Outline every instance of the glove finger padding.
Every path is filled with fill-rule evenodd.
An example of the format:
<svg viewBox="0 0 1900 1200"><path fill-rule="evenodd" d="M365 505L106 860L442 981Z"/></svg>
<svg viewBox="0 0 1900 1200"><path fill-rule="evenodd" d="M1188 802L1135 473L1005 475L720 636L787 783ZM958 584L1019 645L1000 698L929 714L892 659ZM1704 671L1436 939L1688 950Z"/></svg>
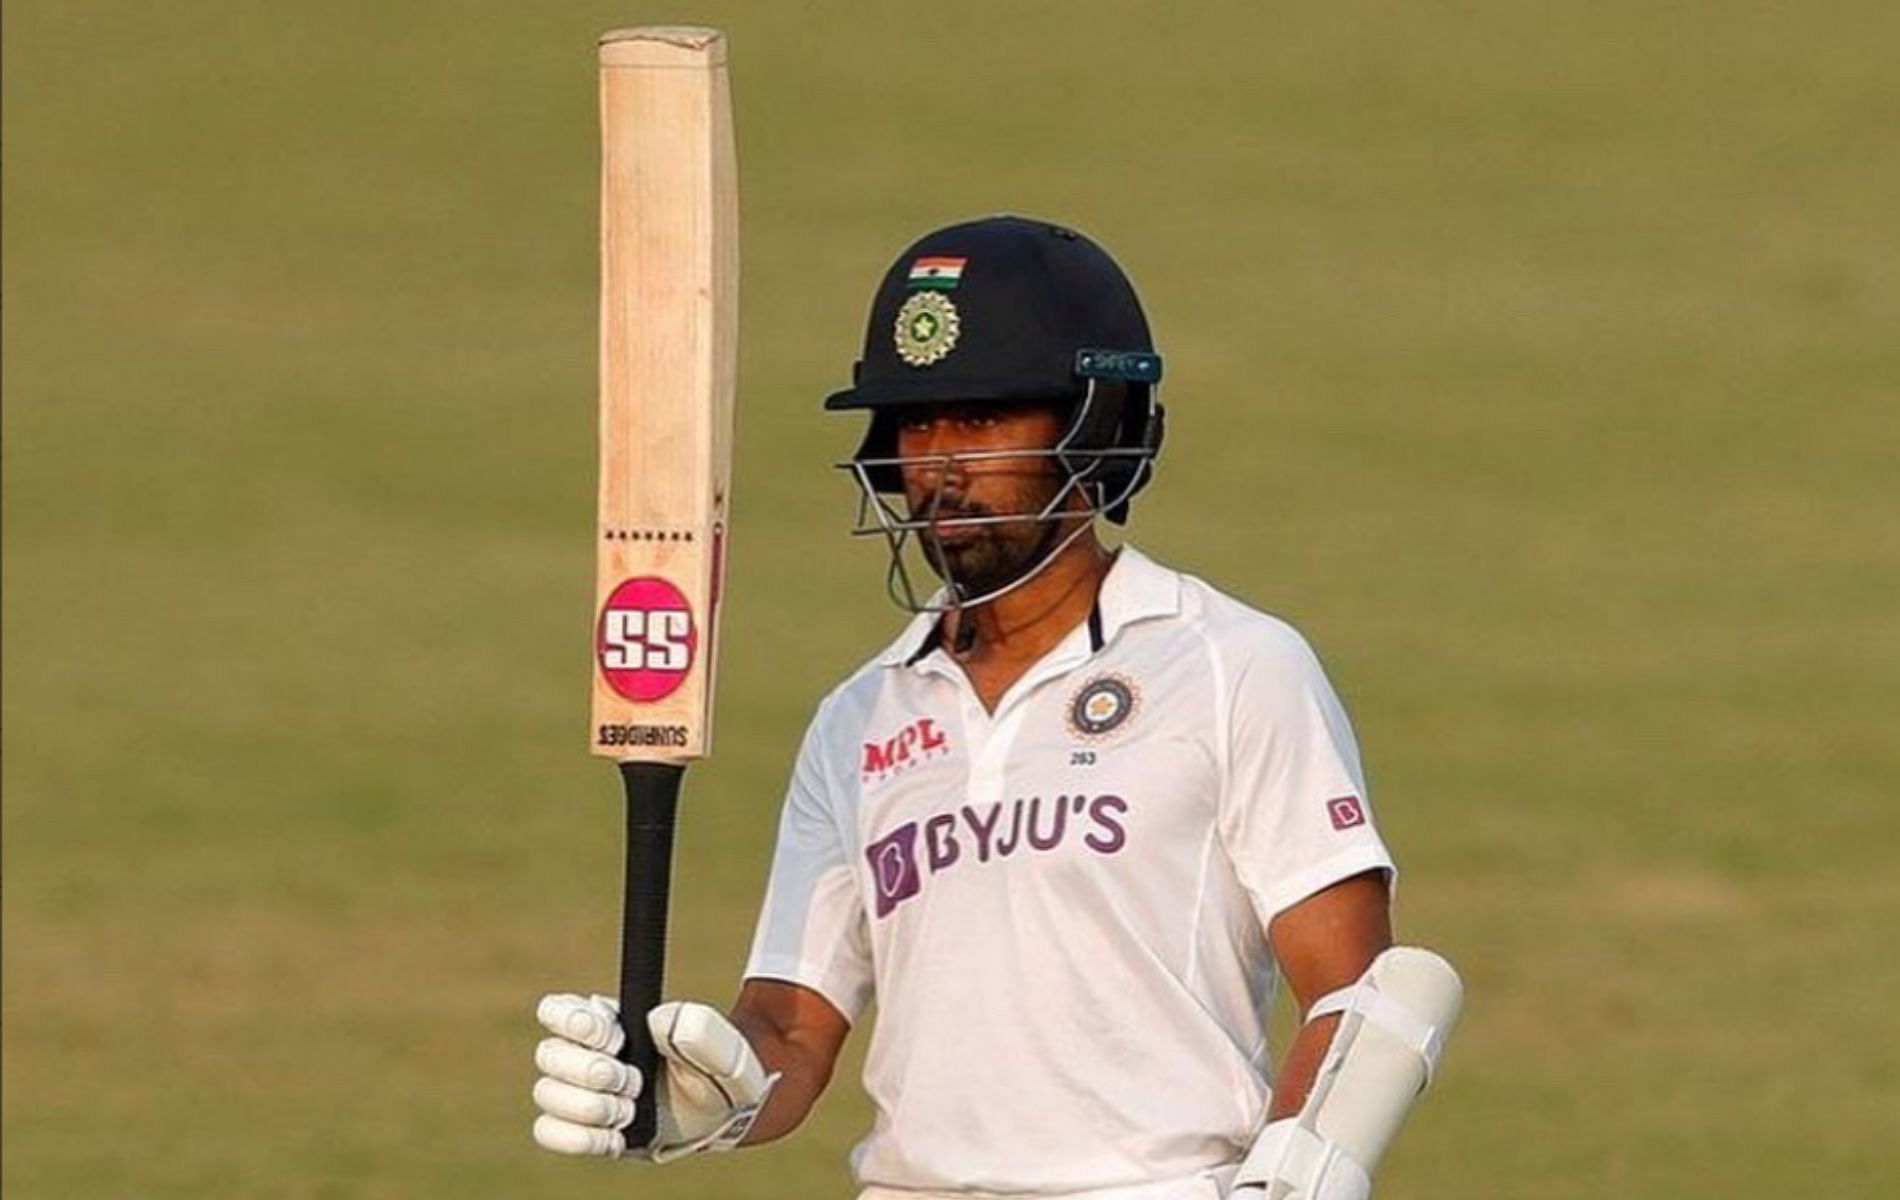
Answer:
<svg viewBox="0 0 1900 1200"><path fill-rule="evenodd" d="M625 1035L620 1023L617 1002L609 997L598 995L584 997L574 994L549 994L542 997L536 1009L537 1020L549 1032L585 1047L611 1055L617 1052L624 1043Z"/></svg>
<svg viewBox="0 0 1900 1200"><path fill-rule="evenodd" d="M538 1145L549 1151L570 1156L619 1157L624 1154L625 1142L623 1134L617 1130L578 1125L555 1116L543 1115L537 1118L533 1126L533 1138Z"/></svg>
<svg viewBox="0 0 1900 1200"><path fill-rule="evenodd" d="M633 1099L640 1095L643 1081L638 1068L560 1037L550 1037L538 1043L535 1055L536 1066L545 1076L597 1092L615 1093Z"/></svg>
<svg viewBox="0 0 1900 1200"><path fill-rule="evenodd" d="M649 1028L660 1054L668 1061L660 1091L658 1135L649 1152L656 1163L704 1150L726 1150L740 1143L768 1096L778 1076L768 1076L745 1037L716 1008L692 1002L668 1002L648 1013Z"/></svg>
<svg viewBox="0 0 1900 1200"><path fill-rule="evenodd" d="M625 1096L582 1088L556 1079L544 1077L536 1081L533 1091L534 1102L545 1113L579 1125L615 1129L623 1128L632 1122L636 1106L633 1100Z"/></svg>
<svg viewBox="0 0 1900 1200"><path fill-rule="evenodd" d="M767 1083L765 1071L744 1036L716 1009L694 1002L670 1002L654 1008L648 1016L649 1029L661 1054L673 1065L688 1067L689 1071L669 1070L669 1084L676 1089L685 1086L728 1108L756 1103L764 1097Z"/></svg>

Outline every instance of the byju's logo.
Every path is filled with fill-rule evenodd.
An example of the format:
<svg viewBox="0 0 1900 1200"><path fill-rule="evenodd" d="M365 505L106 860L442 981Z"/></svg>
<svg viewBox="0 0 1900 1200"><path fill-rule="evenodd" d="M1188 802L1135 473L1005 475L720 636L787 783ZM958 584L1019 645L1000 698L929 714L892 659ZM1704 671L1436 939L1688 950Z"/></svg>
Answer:
<svg viewBox="0 0 1900 1200"><path fill-rule="evenodd" d="M921 884L916 855L918 824L911 822L898 827L885 837L867 847L865 853L871 869L876 896L875 911L878 918L886 917L901 902L918 894Z"/></svg>
<svg viewBox="0 0 1900 1200"><path fill-rule="evenodd" d="M865 848L875 896L874 915L882 919L922 890L925 879L952 870L984 870L1018 856L1032 860L1044 854L1076 854L1076 845L1105 859L1118 855L1128 846L1130 804L1117 795L1060 794L1022 798L980 807L966 805L903 824Z"/></svg>
<svg viewBox="0 0 1900 1200"><path fill-rule="evenodd" d="M1327 806L1332 826L1337 830L1343 831L1365 824L1366 818L1358 796L1349 795L1328 800Z"/></svg>
<svg viewBox="0 0 1900 1200"><path fill-rule="evenodd" d="M914 720L893 736L878 742L864 742L861 764L861 779L867 783L880 781L890 774L912 766L921 761L948 753L948 740L946 735L936 727L934 719L926 717Z"/></svg>

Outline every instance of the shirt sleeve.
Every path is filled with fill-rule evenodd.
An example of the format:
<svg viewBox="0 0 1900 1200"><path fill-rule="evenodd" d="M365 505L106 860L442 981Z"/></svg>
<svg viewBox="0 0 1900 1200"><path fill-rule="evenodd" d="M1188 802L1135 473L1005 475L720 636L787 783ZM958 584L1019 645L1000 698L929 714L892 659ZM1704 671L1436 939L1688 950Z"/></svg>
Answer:
<svg viewBox="0 0 1900 1200"><path fill-rule="evenodd" d="M819 720L815 720L806 734L784 802L769 883L744 976L790 981L818 992L854 1024L872 999L873 980L867 919L836 795L826 772L820 747Z"/></svg>
<svg viewBox="0 0 1900 1200"><path fill-rule="evenodd" d="M1290 627L1277 624L1265 633L1249 635L1241 651L1226 661L1227 772L1218 819L1221 839L1264 927L1285 909L1337 882L1375 868L1395 879L1395 865L1373 822L1357 745L1348 716L1308 643Z"/></svg>

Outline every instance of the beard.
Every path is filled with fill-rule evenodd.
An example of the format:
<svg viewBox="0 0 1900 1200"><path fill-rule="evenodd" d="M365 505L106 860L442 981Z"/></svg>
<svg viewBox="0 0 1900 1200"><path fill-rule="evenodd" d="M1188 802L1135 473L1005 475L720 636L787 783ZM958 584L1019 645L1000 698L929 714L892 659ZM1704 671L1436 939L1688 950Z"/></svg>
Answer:
<svg viewBox="0 0 1900 1200"><path fill-rule="evenodd" d="M962 596L980 596L1009 587L1041 565L1062 532L1062 522L1025 520L955 527L941 534L927 531L919 535L920 550L931 569ZM993 515L979 505L937 510L936 517L947 520Z"/></svg>

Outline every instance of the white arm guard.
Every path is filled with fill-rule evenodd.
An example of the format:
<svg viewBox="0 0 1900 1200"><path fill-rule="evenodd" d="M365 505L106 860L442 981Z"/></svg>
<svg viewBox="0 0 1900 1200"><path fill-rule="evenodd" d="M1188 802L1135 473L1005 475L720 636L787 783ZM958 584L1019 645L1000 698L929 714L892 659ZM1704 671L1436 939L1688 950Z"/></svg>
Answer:
<svg viewBox="0 0 1900 1200"><path fill-rule="evenodd" d="M552 1035L537 1046L536 1063L542 1073L533 1094L541 1114L533 1126L534 1139L545 1149L573 1156L646 1157L659 1164L697 1152L729 1150L742 1141L778 1078L767 1074L744 1036L717 1010L698 1003L670 1002L654 1008L646 1017L665 1069L654 1099L645 1098L639 1072L611 1057L624 1041L616 1002L608 997L561 994L544 996L537 1009L538 1020ZM649 1147L627 1147L623 1131L633 1120L637 1102L657 1104L656 1136Z"/></svg>
<svg viewBox="0 0 1900 1200"><path fill-rule="evenodd" d="M1394 947L1379 955L1359 981L1314 1003L1306 1020L1344 1013L1300 1114L1268 1124L1249 1151L1235 1179L1235 1196L1250 1187L1259 1200L1365 1200L1370 1191L1372 1172L1415 1099L1431 1079L1445 1041L1461 1010L1463 991L1457 972L1440 956L1420 948Z"/></svg>

